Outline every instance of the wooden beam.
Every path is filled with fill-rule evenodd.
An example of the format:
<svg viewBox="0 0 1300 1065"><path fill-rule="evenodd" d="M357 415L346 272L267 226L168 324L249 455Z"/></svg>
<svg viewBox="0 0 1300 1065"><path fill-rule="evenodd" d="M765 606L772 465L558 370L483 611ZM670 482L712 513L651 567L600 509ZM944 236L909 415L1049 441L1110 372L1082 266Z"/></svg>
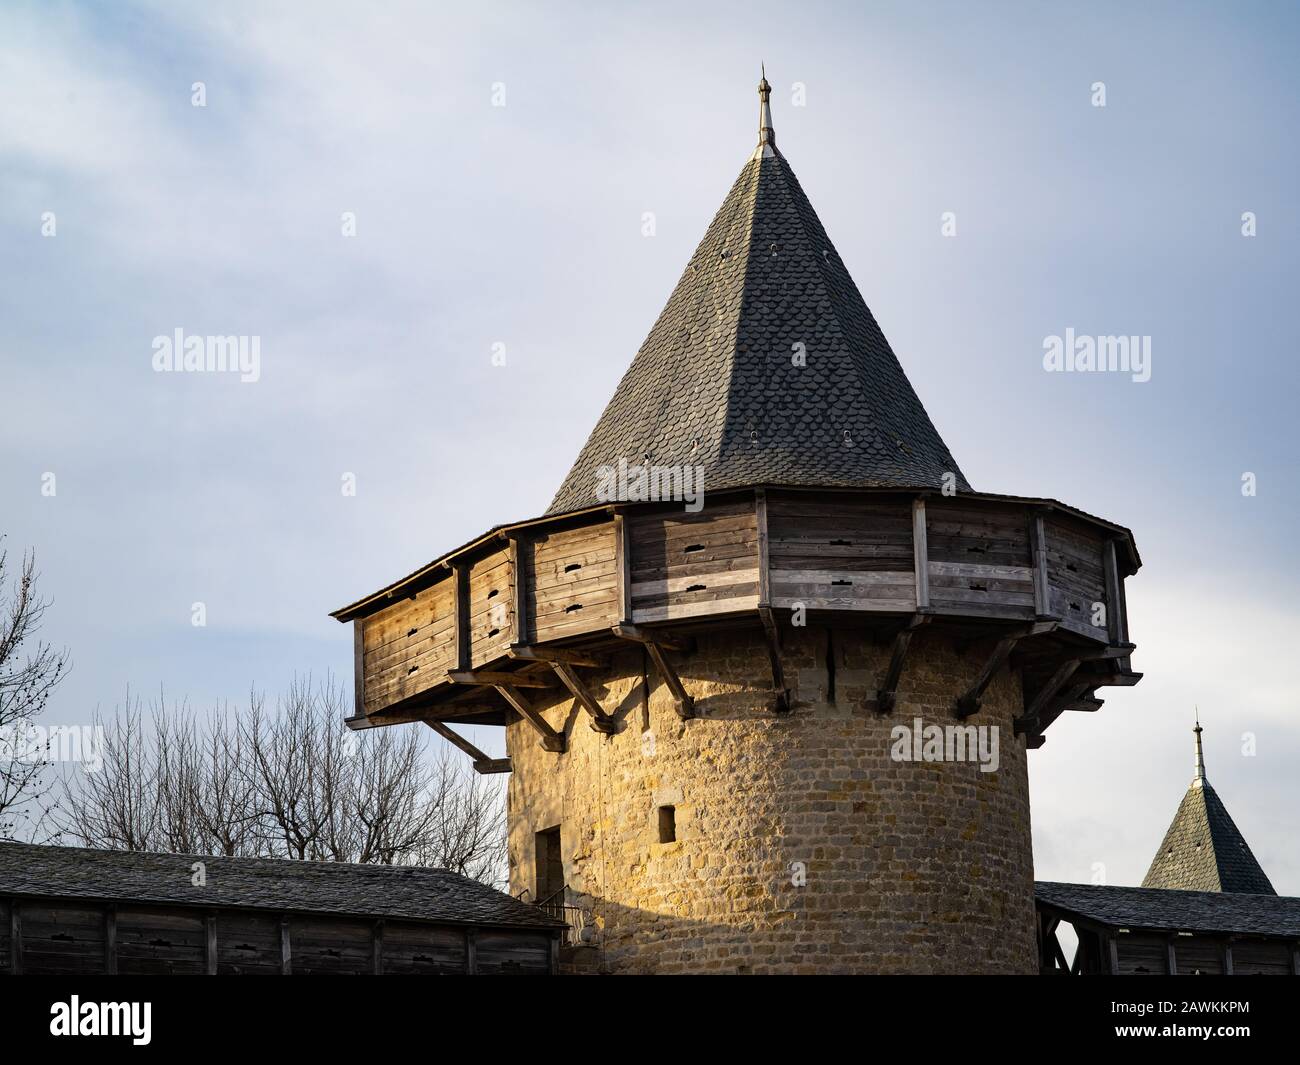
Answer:
<svg viewBox="0 0 1300 1065"><path fill-rule="evenodd" d="M897 689L911 640L917 629L930 620L930 615L915 614L895 636L890 662L884 679L881 686L877 691L877 712L883 715L891 713L895 706Z"/></svg>
<svg viewBox="0 0 1300 1065"><path fill-rule="evenodd" d="M592 718L591 727L596 731L608 735L616 731L616 723L613 718L609 717L584 682L571 665L561 662L552 662L551 667L576 700Z"/></svg>
<svg viewBox="0 0 1300 1065"><path fill-rule="evenodd" d="M507 684L521 688L551 688L555 685L552 678L542 673L518 673L482 670L473 670L465 671L453 670L446 673L449 679L457 684L494 687L501 684Z"/></svg>
<svg viewBox="0 0 1300 1065"><path fill-rule="evenodd" d="M1037 720L1040 714L1056 696L1061 689L1079 668L1081 661L1077 657L1063 661L1044 685L1038 691L1023 715L1026 719Z"/></svg>
<svg viewBox="0 0 1300 1065"><path fill-rule="evenodd" d="M1118 974L1119 970L1117 943L1117 937L1112 934L1105 936L1108 971L1111 974Z"/></svg>
<svg viewBox="0 0 1300 1065"><path fill-rule="evenodd" d="M1175 941L1171 936L1166 943L1166 957L1167 975L1173 975L1177 974L1177 967Z"/></svg>
<svg viewBox="0 0 1300 1065"><path fill-rule="evenodd" d="M654 643L664 649L684 653L692 653L696 648L695 641L689 637L679 636L656 630L646 630L630 624L619 624L612 627L612 631L621 638L640 643Z"/></svg>
<svg viewBox="0 0 1300 1065"><path fill-rule="evenodd" d="M380 919L375 921L372 927L372 975L383 975L383 965L384 920Z"/></svg>
<svg viewBox="0 0 1300 1065"><path fill-rule="evenodd" d="M206 971L208 975L217 975L218 969L217 917L214 912L205 916L205 943Z"/></svg>
<svg viewBox="0 0 1300 1065"><path fill-rule="evenodd" d="M1106 601L1106 615L1108 638L1110 644L1118 644L1126 642L1121 633L1122 625L1122 609L1120 605L1120 578L1118 572L1114 539L1108 539L1103 547L1103 565Z"/></svg>
<svg viewBox="0 0 1300 1065"><path fill-rule="evenodd" d="M105 907L105 970L107 975L117 975L117 910L115 905L110 904Z"/></svg>
<svg viewBox="0 0 1300 1065"><path fill-rule="evenodd" d="M1020 641L1031 636L1049 633L1057 627L1057 621L1042 621L1010 631L1001 638L966 692L958 698L956 705L958 718L966 718L978 712L985 690Z"/></svg>
<svg viewBox="0 0 1300 1065"><path fill-rule="evenodd" d="M756 490L755 499L756 530L758 570L758 606L760 611L770 607L770 573L767 500L766 491L761 488Z"/></svg>
<svg viewBox="0 0 1300 1065"><path fill-rule="evenodd" d="M767 606L759 606L758 611L763 626L772 675L775 698L775 712L780 713L788 713L791 708L791 698L784 672L780 631L772 610Z"/></svg>
<svg viewBox="0 0 1300 1065"><path fill-rule="evenodd" d="M567 746L565 737L550 726L538 710L533 707L522 693L510 685L499 685L496 689L512 708L540 734L543 748L554 753L563 753Z"/></svg>
<svg viewBox="0 0 1300 1065"><path fill-rule="evenodd" d="M423 722L439 735L471 758L474 770L482 774L508 772L512 771L510 758L496 759L491 758L469 741L443 722L425 718Z"/></svg>
<svg viewBox="0 0 1300 1065"><path fill-rule="evenodd" d="M534 645L519 645L509 647L508 655L513 659L551 663L562 662L570 665L594 668L602 667L608 664L607 659L597 655L560 648L552 648Z"/></svg>
<svg viewBox="0 0 1300 1065"><path fill-rule="evenodd" d="M466 941L466 974L473 975L478 973L477 956L476 930L472 928L467 928L465 933Z"/></svg>
<svg viewBox="0 0 1300 1065"><path fill-rule="evenodd" d="M1222 964L1224 975L1234 975L1233 958L1231 940L1226 940L1222 945Z"/></svg>
<svg viewBox="0 0 1300 1065"><path fill-rule="evenodd" d="M354 636L354 711L356 715L364 716L365 712L364 698L365 692L364 647L363 619L358 619L353 622Z"/></svg>
<svg viewBox="0 0 1300 1065"><path fill-rule="evenodd" d="M470 637L470 610L469 569L466 564L458 562L452 564L455 596L454 597L454 624L455 660L458 670L467 671L472 668Z"/></svg>
<svg viewBox="0 0 1300 1065"><path fill-rule="evenodd" d="M292 957L290 935L290 925L288 917L284 915L280 922L281 971L281 975L292 975Z"/></svg>
<svg viewBox="0 0 1300 1065"><path fill-rule="evenodd" d="M927 529L925 499L920 497L913 500L912 509L915 591L917 610L927 610L930 604L929 591Z"/></svg>
<svg viewBox="0 0 1300 1065"><path fill-rule="evenodd" d="M20 910L21 904L17 898L12 898L10 906L10 935L11 975L19 975L23 972L22 943L22 927Z"/></svg>
<svg viewBox="0 0 1300 1065"><path fill-rule="evenodd" d="M513 585L512 604L514 616L514 626L512 642L520 645L528 643L529 632L527 604L528 559L532 544L517 532L509 536L509 554Z"/></svg>
<svg viewBox="0 0 1300 1065"><path fill-rule="evenodd" d="M633 618L631 591L632 582L631 573L631 545L628 525L625 514L620 510L616 510L613 517L613 524L615 539L617 596L619 623L631 625Z"/></svg>
<svg viewBox="0 0 1300 1065"><path fill-rule="evenodd" d="M686 691L679 677L674 669L668 662L661 647L655 643L646 643L645 647L657 670L664 680L674 699L676 711L683 721L694 717L694 701Z"/></svg>
<svg viewBox="0 0 1300 1065"><path fill-rule="evenodd" d="M1069 683L1044 709L1034 716L1027 714L1017 717L1013 723L1014 734L1019 735L1041 734L1074 702L1091 690L1092 684L1089 678L1080 679L1076 672L1073 684Z"/></svg>
<svg viewBox="0 0 1300 1065"><path fill-rule="evenodd" d="M1029 522L1032 551L1035 612L1040 619L1051 617L1050 584L1044 516L1040 513L1031 514Z"/></svg>

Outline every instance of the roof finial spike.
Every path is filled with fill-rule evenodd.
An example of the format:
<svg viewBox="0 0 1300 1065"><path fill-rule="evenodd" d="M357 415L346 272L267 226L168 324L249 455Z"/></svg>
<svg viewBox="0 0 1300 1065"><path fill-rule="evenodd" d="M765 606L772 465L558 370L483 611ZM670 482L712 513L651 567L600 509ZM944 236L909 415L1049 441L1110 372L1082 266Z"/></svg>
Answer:
<svg viewBox="0 0 1300 1065"><path fill-rule="evenodd" d="M758 88L760 99L759 147L768 146L775 147L775 135L772 123L770 107L770 96L771 88L765 76L765 63L761 63L761 78Z"/></svg>
<svg viewBox="0 0 1300 1065"><path fill-rule="evenodd" d="M1197 706L1195 715L1196 721L1194 729L1196 755L1194 785L1201 785L1205 783L1206 778L1201 734L1203 730L1199 723L1199 709Z"/></svg>

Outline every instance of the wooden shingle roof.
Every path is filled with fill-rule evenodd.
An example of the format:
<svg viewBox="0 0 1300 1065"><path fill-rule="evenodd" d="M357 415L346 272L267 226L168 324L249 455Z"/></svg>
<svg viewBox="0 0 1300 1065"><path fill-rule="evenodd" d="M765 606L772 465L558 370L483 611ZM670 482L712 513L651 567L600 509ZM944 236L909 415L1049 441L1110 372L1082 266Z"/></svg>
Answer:
<svg viewBox="0 0 1300 1065"><path fill-rule="evenodd" d="M746 486L941 488L948 473L962 492L970 487L933 424L784 156L776 148L769 117L763 117L759 146L742 170L547 511L558 514L606 501L597 499L600 468L628 465L703 467L706 491ZM764 116L769 116L764 81L760 86Z"/></svg>

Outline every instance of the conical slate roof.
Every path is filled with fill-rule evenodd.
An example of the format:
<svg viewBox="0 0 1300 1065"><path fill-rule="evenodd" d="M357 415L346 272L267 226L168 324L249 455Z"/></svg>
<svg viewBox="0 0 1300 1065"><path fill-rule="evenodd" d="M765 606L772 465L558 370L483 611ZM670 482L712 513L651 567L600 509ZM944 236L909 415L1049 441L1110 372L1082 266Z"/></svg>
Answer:
<svg viewBox="0 0 1300 1065"><path fill-rule="evenodd" d="M703 467L706 490L765 484L790 486L940 488L947 473L963 491L970 487L930 419L783 155L775 148L765 79L761 84L760 144L738 177L547 512L557 513L605 502L598 492L601 467L636 466Z"/></svg>
<svg viewBox="0 0 1300 1065"><path fill-rule="evenodd" d="M1141 886L1147 888L1246 893L1276 895L1273 887L1215 791L1206 781L1201 743L1201 726L1195 727L1197 759L1196 775L1181 803Z"/></svg>

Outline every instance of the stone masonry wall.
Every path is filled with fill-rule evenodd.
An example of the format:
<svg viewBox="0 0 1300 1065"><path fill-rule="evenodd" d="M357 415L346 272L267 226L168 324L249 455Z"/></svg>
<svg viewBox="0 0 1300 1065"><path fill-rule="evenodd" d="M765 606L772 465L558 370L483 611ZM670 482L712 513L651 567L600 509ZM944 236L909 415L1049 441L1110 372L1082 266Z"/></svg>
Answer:
<svg viewBox="0 0 1300 1065"><path fill-rule="evenodd" d="M552 725L568 734L569 752L559 755L542 750L535 730L520 720L507 727L507 744L514 768L507 793L511 892L536 891L535 833L559 824L569 901L589 912L603 972L824 973L1033 973L1036 966L1028 781L1024 740L1013 736L1012 719L1022 706L1019 678L1005 667L989 687L981 711L966 724L999 726L1000 768L984 774L976 763L891 761L891 728L920 717L925 724L954 725L953 700L978 671L987 647L960 652L945 635L924 629L913 640L892 715L875 714L875 691L891 650L862 633L811 626L787 640L784 659L796 700L793 714L772 714L766 652L759 636L736 632L700 637L694 655L669 655L696 701L696 719L680 721L666 687L639 646L615 657L608 671L580 671L620 728L608 738L596 732L571 698L534 699ZM677 842L658 843L658 807L675 806Z"/></svg>

